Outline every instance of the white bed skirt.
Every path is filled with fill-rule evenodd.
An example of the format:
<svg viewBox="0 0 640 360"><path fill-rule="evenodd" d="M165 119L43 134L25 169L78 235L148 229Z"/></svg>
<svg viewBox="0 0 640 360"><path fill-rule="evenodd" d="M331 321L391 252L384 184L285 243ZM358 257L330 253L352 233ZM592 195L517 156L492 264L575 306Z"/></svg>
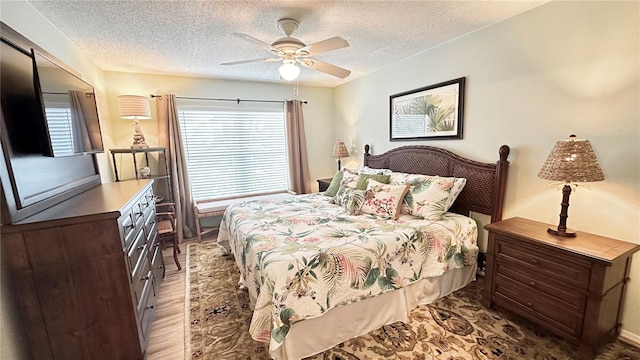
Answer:
<svg viewBox="0 0 640 360"><path fill-rule="evenodd" d="M465 286L475 279L477 264L462 268L451 270L439 277L423 279L398 290L387 292L381 295L348 305L334 308L328 311L319 317L298 322L293 325L283 344L270 354L273 359L286 360L301 359L325 351L347 340L367 333L384 325L400 321L406 322L410 311L419 305L428 304Z"/></svg>

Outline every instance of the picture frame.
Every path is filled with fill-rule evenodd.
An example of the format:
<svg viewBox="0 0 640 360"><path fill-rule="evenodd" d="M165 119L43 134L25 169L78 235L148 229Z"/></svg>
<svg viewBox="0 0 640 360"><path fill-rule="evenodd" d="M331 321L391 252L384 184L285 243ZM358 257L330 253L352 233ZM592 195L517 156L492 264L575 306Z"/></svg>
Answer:
<svg viewBox="0 0 640 360"><path fill-rule="evenodd" d="M455 79L396 94L390 96L390 126L389 131L390 141L428 140L445 139L462 139L463 132L464 98L465 77Z"/></svg>

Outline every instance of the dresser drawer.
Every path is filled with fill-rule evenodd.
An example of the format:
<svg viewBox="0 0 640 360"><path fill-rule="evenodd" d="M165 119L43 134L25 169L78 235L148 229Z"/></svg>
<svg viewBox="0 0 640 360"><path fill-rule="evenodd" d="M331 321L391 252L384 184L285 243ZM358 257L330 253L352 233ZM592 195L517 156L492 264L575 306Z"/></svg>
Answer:
<svg viewBox="0 0 640 360"><path fill-rule="evenodd" d="M154 279L150 279L145 282L143 287L141 300L138 304L137 309L140 327L140 332L144 340L143 343L147 343L146 342L148 335L155 312L156 295L155 295L153 283Z"/></svg>
<svg viewBox="0 0 640 360"><path fill-rule="evenodd" d="M581 289L586 289L589 283L590 275L590 263L586 262L582 263L573 261L571 262L566 258L557 257L541 250L535 247L530 247L514 244L512 239L498 235L495 239L499 240L497 248L497 259L499 262L503 260L511 260L528 270L527 273L535 273L541 276L548 276L566 284L571 284Z"/></svg>
<svg viewBox="0 0 640 360"><path fill-rule="evenodd" d="M140 229L143 227L144 221L144 213L141 204L138 202L133 205L131 210L133 219L136 226L136 229Z"/></svg>
<svg viewBox="0 0 640 360"><path fill-rule="evenodd" d="M152 189L148 189L141 197L140 200L140 204L143 211L143 212L147 210L148 208L152 208L154 207L153 194Z"/></svg>
<svg viewBox="0 0 640 360"><path fill-rule="evenodd" d="M144 231L140 230L137 234L135 241L132 244L127 254L128 264L129 262L129 268L132 273L134 273L139 260L143 254L146 254L146 237Z"/></svg>
<svg viewBox="0 0 640 360"><path fill-rule="evenodd" d="M147 242L150 243L152 238L156 235L157 231L157 224L155 216L155 212L151 211L150 215L154 215L146 218L145 217L144 230L145 234L147 238Z"/></svg>
<svg viewBox="0 0 640 360"><path fill-rule="evenodd" d="M495 297L503 300L512 305L517 307L561 330L562 332L579 338L582 324L582 315L567 309L566 304L562 301L543 292L536 289L526 287L514 280L498 274L495 279Z"/></svg>
<svg viewBox="0 0 640 360"><path fill-rule="evenodd" d="M150 253L152 253L151 268L152 273L153 273L155 289L156 290L160 283L160 279L164 278L164 272L165 272L163 259L162 256L162 250L160 246L159 242L156 241L154 245L150 250Z"/></svg>
<svg viewBox="0 0 640 360"><path fill-rule="evenodd" d="M147 283L151 278L151 274L149 262L148 258L146 256L142 258L138 264L133 273L131 286L135 296L136 304L140 304L141 299L143 295L143 290Z"/></svg>
<svg viewBox="0 0 640 360"><path fill-rule="evenodd" d="M585 291L562 283L553 281L551 278L536 272L527 271L521 267L516 263L502 259L496 264L497 274L511 279L520 283L523 287L535 289L539 290L567 303L570 308L577 313L583 313L585 302Z"/></svg>
<svg viewBox="0 0 640 360"><path fill-rule="evenodd" d="M122 234L123 244L123 248L127 249L135 238L136 233L135 229L135 225L131 211L127 210L124 215L120 217L119 222L120 229Z"/></svg>

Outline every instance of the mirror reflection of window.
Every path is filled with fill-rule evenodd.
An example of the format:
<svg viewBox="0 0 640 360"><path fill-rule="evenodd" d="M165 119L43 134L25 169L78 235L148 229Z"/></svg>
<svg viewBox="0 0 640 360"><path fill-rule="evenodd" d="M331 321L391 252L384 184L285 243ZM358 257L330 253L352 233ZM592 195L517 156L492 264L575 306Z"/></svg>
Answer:
<svg viewBox="0 0 640 360"><path fill-rule="evenodd" d="M45 101L45 112L48 125L51 144L54 154L58 155L69 154L73 154L73 150L74 146L73 141L71 119L71 111L69 107L64 104L46 103Z"/></svg>

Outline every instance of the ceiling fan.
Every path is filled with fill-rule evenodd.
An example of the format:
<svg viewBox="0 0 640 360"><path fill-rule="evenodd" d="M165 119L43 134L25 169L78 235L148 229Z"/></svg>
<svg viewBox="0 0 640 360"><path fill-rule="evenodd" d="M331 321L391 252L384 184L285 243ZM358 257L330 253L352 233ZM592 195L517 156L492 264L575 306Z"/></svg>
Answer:
<svg viewBox="0 0 640 360"><path fill-rule="evenodd" d="M333 37L311 44L307 45L298 39L291 36L298 27L298 21L290 18L283 18L278 21L278 26L286 36L279 39L270 44L268 44L253 37L242 33L232 33L237 37L260 47L270 52L277 57L264 58L223 63L220 65L233 65L262 62L271 62L282 61L279 71L282 78L286 80L294 80L299 76L300 68L295 64L299 62L302 66L341 78L346 78L352 71L334 65L311 58L311 56L350 46L347 41L339 37Z"/></svg>

